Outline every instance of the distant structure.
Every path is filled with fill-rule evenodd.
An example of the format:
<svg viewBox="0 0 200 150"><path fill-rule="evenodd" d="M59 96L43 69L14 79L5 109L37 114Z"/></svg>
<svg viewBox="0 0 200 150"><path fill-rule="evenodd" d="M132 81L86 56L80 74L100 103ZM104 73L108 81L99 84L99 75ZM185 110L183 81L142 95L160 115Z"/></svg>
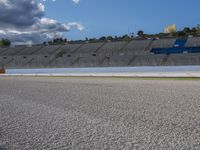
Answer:
<svg viewBox="0 0 200 150"><path fill-rule="evenodd" d="M200 29L200 24L197 24L197 29Z"/></svg>
<svg viewBox="0 0 200 150"><path fill-rule="evenodd" d="M165 33L172 33L176 32L176 24L172 24L174 25L167 26L164 30Z"/></svg>
<svg viewBox="0 0 200 150"><path fill-rule="evenodd" d="M0 74L5 74L5 69L3 65L1 65L0 68Z"/></svg>

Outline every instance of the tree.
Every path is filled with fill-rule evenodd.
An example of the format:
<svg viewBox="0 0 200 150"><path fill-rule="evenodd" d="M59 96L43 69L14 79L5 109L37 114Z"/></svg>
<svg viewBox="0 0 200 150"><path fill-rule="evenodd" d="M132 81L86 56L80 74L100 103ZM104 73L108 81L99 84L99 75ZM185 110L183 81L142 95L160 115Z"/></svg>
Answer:
<svg viewBox="0 0 200 150"><path fill-rule="evenodd" d="M91 38L90 37L89 42L96 42L98 40L95 38Z"/></svg>
<svg viewBox="0 0 200 150"><path fill-rule="evenodd" d="M182 37L186 36L186 33L183 31L178 31L176 34L177 37Z"/></svg>
<svg viewBox="0 0 200 150"><path fill-rule="evenodd" d="M183 30L183 32L187 33L187 34L191 32L190 28L189 27L185 27Z"/></svg>
<svg viewBox="0 0 200 150"><path fill-rule="evenodd" d="M51 41L49 41L48 44L51 45L54 43Z"/></svg>
<svg viewBox="0 0 200 150"><path fill-rule="evenodd" d="M113 41L113 37L112 36L108 36L107 39L109 41Z"/></svg>
<svg viewBox="0 0 200 150"><path fill-rule="evenodd" d="M7 39L1 39L0 42L0 47L7 47L11 45L11 42Z"/></svg>
<svg viewBox="0 0 200 150"><path fill-rule="evenodd" d="M106 37L104 36L102 37L100 37L99 40L102 41L106 41Z"/></svg>
<svg viewBox="0 0 200 150"><path fill-rule="evenodd" d="M196 33L197 31L197 30L194 26L191 31L192 33Z"/></svg>
<svg viewBox="0 0 200 150"><path fill-rule="evenodd" d="M144 35L144 31L140 30L137 32L138 37L139 36L140 36Z"/></svg>
<svg viewBox="0 0 200 150"><path fill-rule="evenodd" d="M123 41L130 41L132 39L127 35L125 35L121 38L123 38Z"/></svg>
<svg viewBox="0 0 200 150"><path fill-rule="evenodd" d="M64 41L66 44L68 40L65 38Z"/></svg>

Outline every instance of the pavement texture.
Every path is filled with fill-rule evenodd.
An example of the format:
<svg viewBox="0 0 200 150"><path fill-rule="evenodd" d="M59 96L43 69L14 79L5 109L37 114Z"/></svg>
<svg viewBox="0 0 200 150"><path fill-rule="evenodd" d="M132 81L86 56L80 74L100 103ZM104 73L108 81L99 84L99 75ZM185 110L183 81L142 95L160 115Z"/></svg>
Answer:
<svg viewBox="0 0 200 150"><path fill-rule="evenodd" d="M0 150L27 150L56 149L60 150L71 149L77 150L88 149L110 149L119 150L146 149L150 150L171 149L181 149L185 150L194 149L200 149L200 81L196 80L153 80L104 78L83 78L79 77L75 78L70 77L64 78L28 77L0 77Z"/></svg>

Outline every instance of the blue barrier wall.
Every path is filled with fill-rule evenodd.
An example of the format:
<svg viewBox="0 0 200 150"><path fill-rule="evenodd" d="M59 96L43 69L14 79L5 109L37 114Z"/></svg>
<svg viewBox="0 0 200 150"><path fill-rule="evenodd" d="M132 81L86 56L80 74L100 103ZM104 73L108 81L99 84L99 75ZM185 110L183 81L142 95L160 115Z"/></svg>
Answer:
<svg viewBox="0 0 200 150"><path fill-rule="evenodd" d="M177 39L174 44L174 47L184 47L187 41L187 39Z"/></svg>
<svg viewBox="0 0 200 150"><path fill-rule="evenodd" d="M187 41L187 39L177 39L174 44L174 47L168 48L153 48L151 51L151 53L158 54L174 54L189 53L200 53L200 47L185 47L185 45Z"/></svg>
<svg viewBox="0 0 200 150"><path fill-rule="evenodd" d="M153 48L151 51L151 53L158 54L172 54L187 53L200 53L200 47L181 47L183 48L177 47L174 47L170 48Z"/></svg>

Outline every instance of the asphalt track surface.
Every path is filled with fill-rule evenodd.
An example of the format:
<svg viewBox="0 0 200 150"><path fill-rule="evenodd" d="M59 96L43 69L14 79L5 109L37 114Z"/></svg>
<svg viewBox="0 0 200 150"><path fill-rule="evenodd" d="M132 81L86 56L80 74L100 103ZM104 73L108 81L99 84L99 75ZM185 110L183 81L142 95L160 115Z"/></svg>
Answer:
<svg viewBox="0 0 200 150"><path fill-rule="evenodd" d="M148 149L152 150L159 149L200 149L200 80L151 80L133 79L111 78L84 78L78 77L74 78L70 77L64 78L26 77L0 77L0 150L4 150L11 149L15 150L46 149L76 149L74 150L89 149Z"/></svg>

